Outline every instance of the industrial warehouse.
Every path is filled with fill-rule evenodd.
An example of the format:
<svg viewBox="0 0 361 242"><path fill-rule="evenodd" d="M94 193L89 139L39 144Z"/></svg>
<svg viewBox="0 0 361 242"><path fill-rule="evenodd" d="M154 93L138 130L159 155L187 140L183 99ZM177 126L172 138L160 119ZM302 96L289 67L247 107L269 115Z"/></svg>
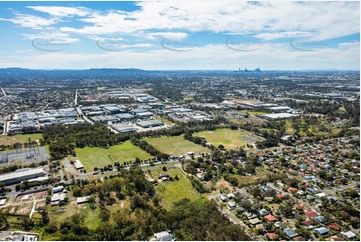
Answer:
<svg viewBox="0 0 361 242"><path fill-rule="evenodd" d="M38 177L46 175L46 173L43 168L38 168L32 169L28 168L26 169L21 169L15 172L0 175L0 182L5 183L3 184L8 185L18 183L22 181Z"/></svg>

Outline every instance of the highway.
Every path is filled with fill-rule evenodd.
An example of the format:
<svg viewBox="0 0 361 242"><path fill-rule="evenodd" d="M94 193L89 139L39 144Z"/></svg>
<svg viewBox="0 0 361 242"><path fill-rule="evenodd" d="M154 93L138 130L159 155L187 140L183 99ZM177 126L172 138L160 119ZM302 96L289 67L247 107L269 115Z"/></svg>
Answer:
<svg viewBox="0 0 361 242"><path fill-rule="evenodd" d="M95 123L92 121L83 114L81 109L78 104L78 88L75 93L74 102L74 107L76 110L79 116L83 118L87 123L91 124Z"/></svg>
<svg viewBox="0 0 361 242"><path fill-rule="evenodd" d="M78 105L77 101L78 97L78 88L75 93L74 106L77 106Z"/></svg>
<svg viewBox="0 0 361 242"><path fill-rule="evenodd" d="M3 135L7 135L9 127L9 120L8 122L6 118L4 122L4 128L2 136Z"/></svg>
<svg viewBox="0 0 361 242"><path fill-rule="evenodd" d="M4 97L6 97L7 96L3 88L0 88L3 93Z"/></svg>

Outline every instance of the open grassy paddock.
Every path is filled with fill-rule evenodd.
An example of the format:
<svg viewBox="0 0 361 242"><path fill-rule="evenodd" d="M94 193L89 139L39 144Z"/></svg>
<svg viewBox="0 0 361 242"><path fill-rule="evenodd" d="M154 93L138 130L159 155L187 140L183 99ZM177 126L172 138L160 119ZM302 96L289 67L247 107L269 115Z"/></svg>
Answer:
<svg viewBox="0 0 361 242"><path fill-rule="evenodd" d="M210 150L200 145L195 144L183 138L183 134L179 136L169 136L171 137L166 136L157 138L146 138L145 140L150 144L160 151L167 154L171 155L175 155L178 156L186 154L188 152L194 152L196 156L197 155L201 153L206 153L210 152Z"/></svg>
<svg viewBox="0 0 361 242"><path fill-rule="evenodd" d="M251 144L255 142L252 141L259 140L263 140L263 138L262 138L244 130L219 129L212 131L205 131L199 132L194 134L194 136L197 136L206 138L207 142L208 142L216 146L223 144L225 148L229 149L233 149L237 147L241 147L246 145L248 143L247 142Z"/></svg>
<svg viewBox="0 0 361 242"><path fill-rule="evenodd" d="M18 142L22 144L28 142L29 140L27 139L31 138L32 141L39 140L41 137L42 139L42 134L21 134L17 135L5 136L1 135L0 138L0 145L10 145L14 144Z"/></svg>
<svg viewBox="0 0 361 242"><path fill-rule="evenodd" d="M109 147L108 149L97 147L76 148L75 150L78 158L82 163L84 167L88 172L94 170L94 166L100 168L110 164L113 165L117 160L119 163L123 163L126 161L134 161L136 157L139 157L142 161L153 157L149 154L142 150L138 147L130 143L130 141L127 141L121 144Z"/></svg>
<svg viewBox="0 0 361 242"><path fill-rule="evenodd" d="M164 208L169 209L173 206L174 202L178 201L185 198L189 198L191 200L195 200L200 198L200 194L194 190L191 184L184 178L185 174L181 172L178 168L170 168L165 172L161 168L158 170L152 170L151 173L152 178L156 180L158 179L158 173L167 173L173 178L177 175L179 179L177 182L177 180L169 181L165 181L159 182L158 186L156 186L156 193L161 196L162 199L161 204ZM149 174L147 171L146 173L148 176Z"/></svg>

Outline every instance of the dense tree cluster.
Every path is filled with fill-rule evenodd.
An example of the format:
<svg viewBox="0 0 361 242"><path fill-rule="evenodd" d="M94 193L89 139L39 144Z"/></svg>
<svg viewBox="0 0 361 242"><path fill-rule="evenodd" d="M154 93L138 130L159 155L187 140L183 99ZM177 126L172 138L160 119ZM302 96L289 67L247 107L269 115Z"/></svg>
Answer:
<svg viewBox="0 0 361 242"><path fill-rule="evenodd" d="M170 229L177 240L247 240L249 239L242 229L238 226L233 224L223 215L217 209L216 204L203 198L195 201L184 199L174 203L174 206L168 210L163 209L160 204L161 198L155 192L153 185L145 177L140 168L132 168L129 170L122 170L119 176L103 180L105 181L95 180L89 181L83 180L77 181L73 187L68 187L75 196L90 196L90 208L94 209L99 208L99 217L102 219L96 229L89 229L85 223L85 218L83 213L76 213L67 219L62 221L50 220L43 224L45 232L50 234L58 232L59 239L64 241L73 240L77 241L80 240L148 240L154 233ZM130 201L130 206L125 208L120 208L112 212L106 207L115 203L117 199ZM34 220L26 218L22 223L21 227L30 229L34 227ZM43 218L46 220L46 213Z"/></svg>
<svg viewBox="0 0 361 242"><path fill-rule="evenodd" d="M241 227L232 223L223 215L218 211L215 201L199 200L192 202L186 199L177 203L174 208L170 211L168 216L172 218L169 222L172 222L170 228L174 233L178 240L209 240L232 241L237 241L248 240L250 239L241 228Z"/></svg>
<svg viewBox="0 0 361 242"><path fill-rule="evenodd" d="M75 155L74 147L82 148L86 146L91 147L106 147L117 144L130 138L128 134L116 135L109 130L106 126L97 123L93 125L85 124L79 124L67 126L60 125L51 127L46 127L42 130L45 144L49 144L50 154L53 160L63 158L68 155Z"/></svg>

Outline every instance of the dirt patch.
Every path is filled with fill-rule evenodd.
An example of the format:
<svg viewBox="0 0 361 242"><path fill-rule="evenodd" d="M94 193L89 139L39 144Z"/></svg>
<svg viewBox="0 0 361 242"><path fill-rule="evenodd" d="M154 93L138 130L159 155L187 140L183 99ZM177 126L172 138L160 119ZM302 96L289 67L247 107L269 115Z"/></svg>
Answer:
<svg viewBox="0 0 361 242"><path fill-rule="evenodd" d="M19 206L17 210L16 211L16 215L29 215L31 211L32 207L31 205L27 206Z"/></svg>
<svg viewBox="0 0 361 242"><path fill-rule="evenodd" d="M34 199L39 200L41 199L45 199L47 195L47 191L43 191L41 192L37 192L24 195L18 196L16 199L16 201L33 201Z"/></svg>
<svg viewBox="0 0 361 242"><path fill-rule="evenodd" d="M226 190L232 191L233 189L230 183L222 179L223 180L219 180L216 184L216 189L222 191L224 189L228 189Z"/></svg>
<svg viewBox="0 0 361 242"><path fill-rule="evenodd" d="M256 141L261 141L257 138L256 138L248 136L241 136L240 138L246 141L247 142L251 143L252 144L258 142Z"/></svg>

